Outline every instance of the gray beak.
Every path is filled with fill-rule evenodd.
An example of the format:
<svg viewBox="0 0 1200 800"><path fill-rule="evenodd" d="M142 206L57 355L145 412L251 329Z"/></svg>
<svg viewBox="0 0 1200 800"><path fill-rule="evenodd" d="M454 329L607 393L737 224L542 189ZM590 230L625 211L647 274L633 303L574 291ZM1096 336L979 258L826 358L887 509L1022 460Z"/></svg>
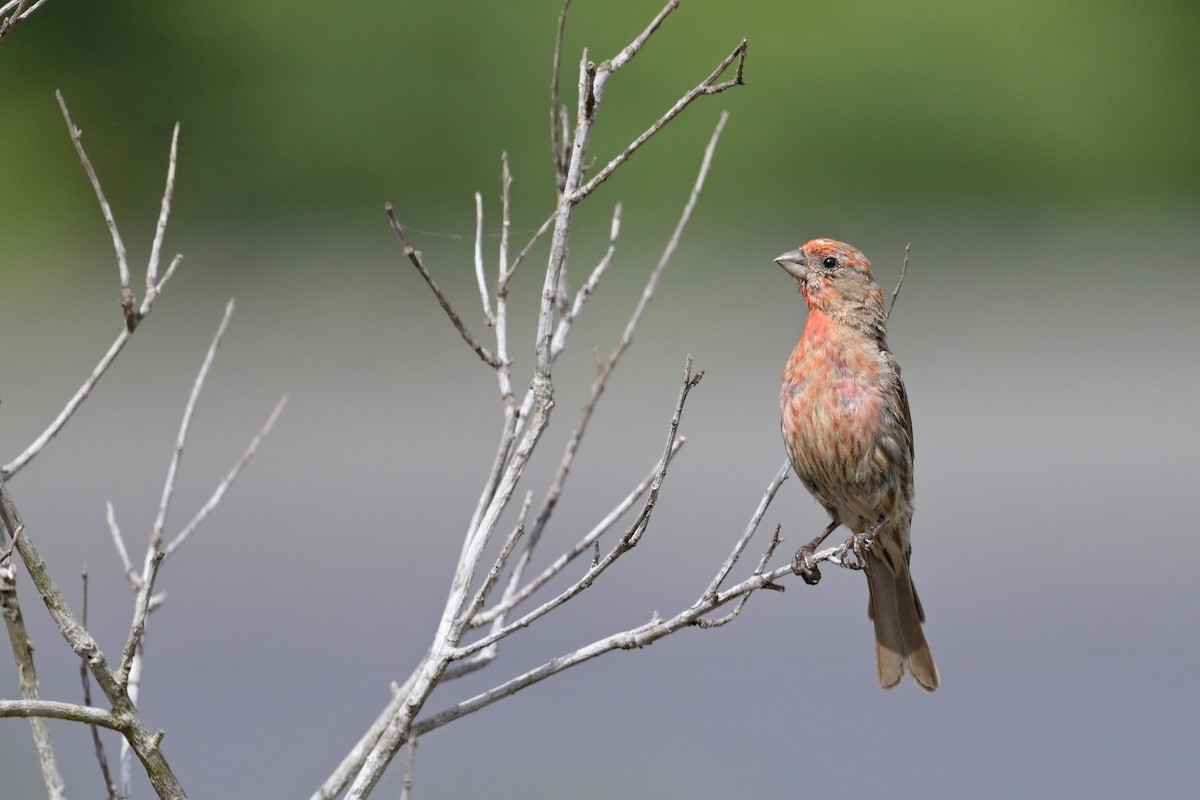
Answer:
<svg viewBox="0 0 1200 800"><path fill-rule="evenodd" d="M797 249L782 254L774 259L788 274L798 280L805 280L808 274L808 270L805 264L807 256L802 249Z"/></svg>

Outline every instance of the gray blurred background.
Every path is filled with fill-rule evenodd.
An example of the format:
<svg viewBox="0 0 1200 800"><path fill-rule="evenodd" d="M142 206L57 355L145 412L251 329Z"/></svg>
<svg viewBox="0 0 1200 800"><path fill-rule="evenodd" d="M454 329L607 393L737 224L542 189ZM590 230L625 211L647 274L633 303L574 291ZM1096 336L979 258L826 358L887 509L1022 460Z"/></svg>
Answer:
<svg viewBox="0 0 1200 800"><path fill-rule="evenodd" d="M541 498L594 370L592 348L611 349L678 214L720 110L732 113L692 226L601 406L541 553L542 564L572 542L648 471L660 451L686 353L708 373L684 412L688 443L671 471L645 541L581 599L507 643L491 669L441 688L428 705L434 712L581 644L687 606L708 583L781 461L776 381L804 322L801 300L771 258L816 235L840 237L864 249L889 290L910 241L913 261L890 328L914 409L918 459L914 565L944 686L934 695L877 689L862 576L828 569L823 584L756 596L731 627L681 632L643 651L606 655L425 737L417 753L416 797L981 797L1194 797L1199 778L1200 587L1193 487L1200 476L1200 336L1195 332L1200 195L1200 7L1190 3L752 3L689 0L609 87L591 152L605 160L748 36L747 86L697 103L582 207L571 254L576 283L601 254L613 203L624 202L626 223L616 260L554 375L559 406L524 486ZM133 550L143 551L185 398L228 296L239 305L196 415L168 528L189 520L285 391L292 399L274 432L219 510L159 576L171 599L150 621L142 709L192 797L305 797L326 777L426 649L500 425L494 375L465 347L397 246L382 211L389 200L473 330L484 336L472 271L473 192L485 194L490 265L498 243L500 151L511 153L516 241L523 243L554 203L546 118L556 3L234 4L49 3L0 44L0 460L11 461L54 416L120 330L117 278L109 237L52 95L63 90L139 270L148 256L173 123L182 122L176 202L165 249L186 259L133 342L66 430L9 485L30 531L77 608L79 569L92 570L91 627L110 657L121 651L132 603L103 519L110 499ZM576 0L566 34L564 84L572 110L578 54L609 58L646 24L661 3ZM22 571L20 586L46 698L79 700L77 666ZM43 794L26 722L0 723L0 797ZM527 382L543 245L514 283L512 335L517 383ZM791 479L765 520L784 525L779 564L826 523L823 513ZM84 729L51 723L73 797L102 792ZM15 669L0 661L0 696L18 696ZM399 764L379 796L399 793Z"/></svg>

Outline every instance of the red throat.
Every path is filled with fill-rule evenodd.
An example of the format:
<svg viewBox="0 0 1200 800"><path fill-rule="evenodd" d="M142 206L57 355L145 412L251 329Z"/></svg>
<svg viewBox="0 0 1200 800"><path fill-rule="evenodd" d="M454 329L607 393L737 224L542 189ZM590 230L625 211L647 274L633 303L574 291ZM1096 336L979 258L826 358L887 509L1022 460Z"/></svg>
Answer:
<svg viewBox="0 0 1200 800"><path fill-rule="evenodd" d="M824 338L832 324L832 320L822 311L811 304L808 304L809 311L802 338L811 341Z"/></svg>

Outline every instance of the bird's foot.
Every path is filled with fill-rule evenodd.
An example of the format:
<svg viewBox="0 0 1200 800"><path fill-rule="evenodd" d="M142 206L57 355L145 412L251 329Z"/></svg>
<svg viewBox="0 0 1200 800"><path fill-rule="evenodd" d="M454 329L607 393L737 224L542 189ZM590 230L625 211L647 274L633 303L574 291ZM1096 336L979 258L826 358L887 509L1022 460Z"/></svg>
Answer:
<svg viewBox="0 0 1200 800"><path fill-rule="evenodd" d="M858 570L864 569L866 564L866 556L872 545L874 536L882 526L885 520L881 518L878 522L863 532L853 534L847 538L837 553L838 560L841 565L848 568ZM852 552L855 558L852 562L847 559Z"/></svg>
<svg viewBox="0 0 1200 800"><path fill-rule="evenodd" d="M821 575L815 555L816 550L825 540L840 524L835 517L819 536L799 549L794 557L792 567L794 574L798 575L809 585L817 585L821 579Z"/></svg>
<svg viewBox="0 0 1200 800"><path fill-rule="evenodd" d="M811 543L798 549L793 560L792 567L794 574L798 575L809 585L817 585L821 579L821 574L817 562L814 557L815 551L815 544Z"/></svg>
<svg viewBox="0 0 1200 800"><path fill-rule="evenodd" d="M836 556L839 564L847 569L859 570L863 569L865 564L865 555L871 544L871 537L863 533L856 533L847 538L837 552Z"/></svg>

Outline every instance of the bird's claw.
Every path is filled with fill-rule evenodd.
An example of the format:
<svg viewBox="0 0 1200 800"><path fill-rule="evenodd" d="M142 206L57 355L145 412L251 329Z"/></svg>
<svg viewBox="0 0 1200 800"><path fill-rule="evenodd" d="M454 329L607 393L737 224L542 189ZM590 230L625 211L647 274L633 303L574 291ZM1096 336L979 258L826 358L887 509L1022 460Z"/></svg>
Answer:
<svg viewBox="0 0 1200 800"><path fill-rule="evenodd" d="M821 574L817 563L814 557L815 549L812 545L807 545L798 549L793 560L792 568L794 573L799 576L809 585L817 585L821 579Z"/></svg>
<svg viewBox="0 0 1200 800"><path fill-rule="evenodd" d="M864 533L855 533L848 537L837 552L837 562L848 569L860 570L864 568L866 561L866 554L870 549L873 539L872 531ZM849 561L848 557L852 552L854 556L854 562Z"/></svg>

